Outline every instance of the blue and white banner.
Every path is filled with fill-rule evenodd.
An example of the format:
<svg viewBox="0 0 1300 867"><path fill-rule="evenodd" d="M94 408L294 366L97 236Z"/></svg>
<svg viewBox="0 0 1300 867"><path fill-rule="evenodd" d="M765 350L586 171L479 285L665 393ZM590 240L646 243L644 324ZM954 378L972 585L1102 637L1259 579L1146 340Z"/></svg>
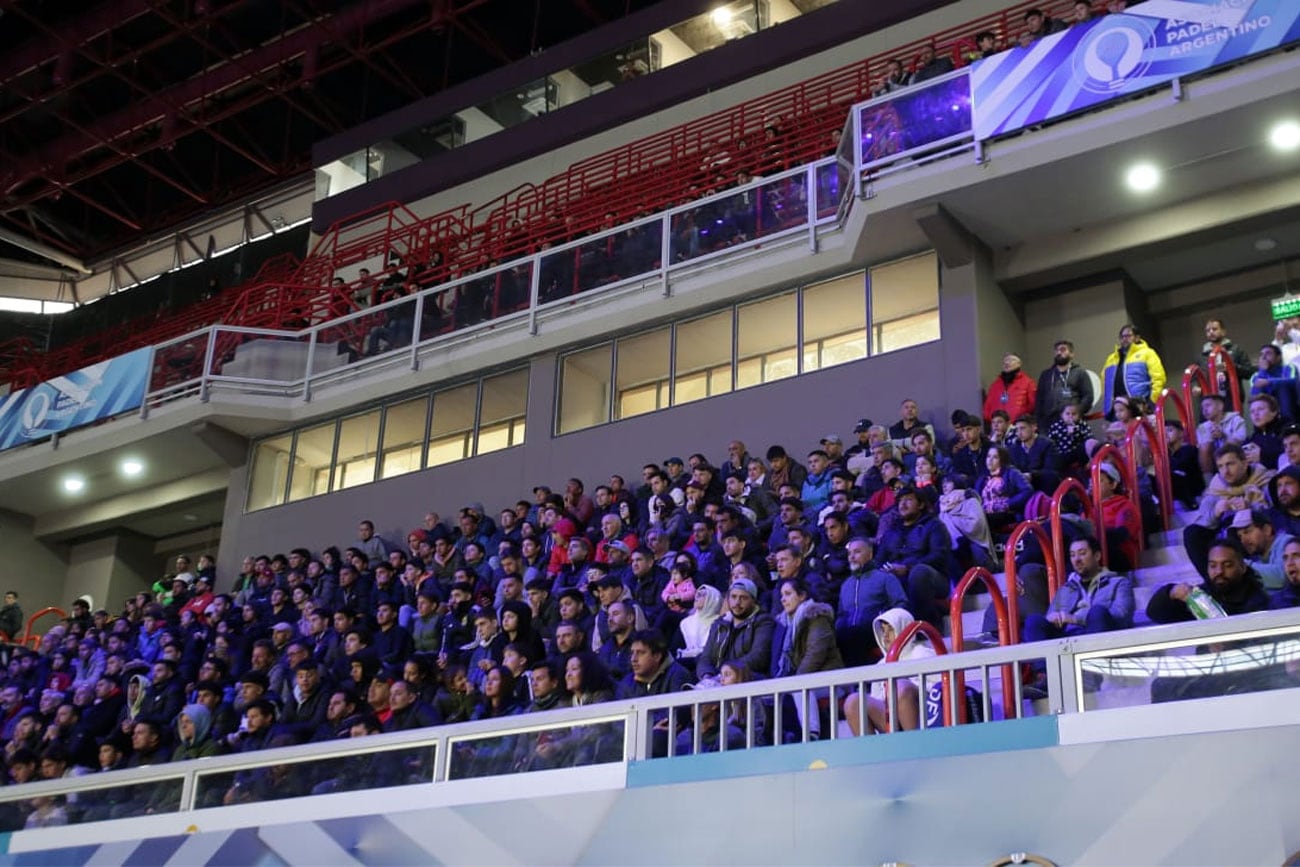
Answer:
<svg viewBox="0 0 1300 867"><path fill-rule="evenodd" d="M1300 38L1300 4L1294 0L1147 0L1120 14L1108 15L1044 38L1027 47L1009 50L973 64L971 76L975 137L981 140L1055 118L1284 45Z"/></svg>
<svg viewBox="0 0 1300 867"><path fill-rule="evenodd" d="M33 387L6 396L0 404L0 450L32 442L139 407L143 400L150 373L151 348L144 348L52 379Z"/></svg>

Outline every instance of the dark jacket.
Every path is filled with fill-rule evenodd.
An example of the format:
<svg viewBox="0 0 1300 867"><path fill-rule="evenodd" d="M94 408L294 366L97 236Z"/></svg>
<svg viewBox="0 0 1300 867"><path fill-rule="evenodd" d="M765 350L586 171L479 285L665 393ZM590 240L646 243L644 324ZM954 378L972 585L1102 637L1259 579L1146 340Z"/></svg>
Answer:
<svg viewBox="0 0 1300 867"><path fill-rule="evenodd" d="M1246 576L1240 581L1226 588L1220 588L1208 581L1199 586L1219 604L1229 616L1265 610L1270 607L1270 599L1258 575L1253 568L1248 568ZM1149 619L1156 623L1171 623L1195 620L1194 616L1183 602L1172 598L1169 593L1174 584L1166 584L1157 589L1148 603L1147 612Z"/></svg>
<svg viewBox="0 0 1300 867"><path fill-rule="evenodd" d="M773 636L771 669L775 676L786 676L838 669L843 667L843 661L836 639L834 627L834 612L830 606L810 599L802 603L792 625L784 611L777 618ZM791 627L795 630L788 651L785 647L785 636Z"/></svg>
<svg viewBox="0 0 1300 867"><path fill-rule="evenodd" d="M945 526L933 515L927 513L910 526L900 521L891 522L882 536L876 558L879 563L889 563L911 567L921 564L928 565L945 575L949 573L951 558L951 538Z"/></svg>
<svg viewBox="0 0 1300 867"><path fill-rule="evenodd" d="M694 678L689 671L679 664L666 653L664 661L649 682L636 681L634 674L629 672L624 679L619 682L616 689L616 698L622 699L661 695L683 691L694 682Z"/></svg>
<svg viewBox="0 0 1300 867"><path fill-rule="evenodd" d="M1058 418L1067 401L1074 401L1080 404L1083 414L1086 414L1094 402L1095 398L1091 379L1085 369L1072 362L1064 377L1064 385L1055 365L1048 367L1039 376L1036 397L1036 412L1041 430L1046 430L1049 425Z"/></svg>
<svg viewBox="0 0 1300 867"><path fill-rule="evenodd" d="M737 661L745 664L756 678L766 678L770 671L772 639L775 623L771 615L757 609L749 618L738 622L729 611L712 623L703 649L696 662L696 673L700 678L716 676L724 662Z"/></svg>
<svg viewBox="0 0 1300 867"><path fill-rule="evenodd" d="M907 608L907 594L898 578L893 574L880 569L873 563L863 573L849 573L840 589L836 622L836 628L871 626L876 617L890 608Z"/></svg>

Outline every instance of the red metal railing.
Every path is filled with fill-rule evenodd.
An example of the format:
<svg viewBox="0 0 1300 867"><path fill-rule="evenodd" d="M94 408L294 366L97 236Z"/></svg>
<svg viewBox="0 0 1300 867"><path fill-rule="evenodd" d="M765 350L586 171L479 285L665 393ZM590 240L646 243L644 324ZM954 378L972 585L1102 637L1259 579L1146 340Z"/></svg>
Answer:
<svg viewBox="0 0 1300 867"><path fill-rule="evenodd" d="M33 630L33 626L37 620L51 614L57 615L60 620L66 619L67 613L59 608L51 606L39 610L29 617L27 621L21 645L33 648L38 647L42 636L35 634Z"/></svg>
<svg viewBox="0 0 1300 867"><path fill-rule="evenodd" d="M1115 445L1107 443L1099 447L1094 453L1089 465L1092 485L1092 494L1095 519L1100 529L1098 539L1101 546L1103 563L1109 567L1109 554L1104 525L1104 512L1102 507L1101 482L1102 464L1108 461L1116 466L1119 470L1126 489L1126 495L1135 510L1141 516L1141 507L1135 471L1124 454ZM1139 537L1139 548L1143 540Z"/></svg>
<svg viewBox="0 0 1300 867"><path fill-rule="evenodd" d="M1018 566L1016 562L1015 548L1025 535L1034 535L1039 543L1044 557L1050 597L1063 581L1063 574L1057 564L1056 547L1052 538L1037 521L1027 520L1018 524L1007 540L1004 555L1004 568L1006 584L1006 600L1008 619L1007 635L1009 644L1018 644L1020 640L1019 629L1019 603Z"/></svg>
<svg viewBox="0 0 1300 867"><path fill-rule="evenodd" d="M974 567L967 571L954 590L950 602L950 630L954 649L959 652L963 649L964 633L962 618L964 597L976 581L981 581L987 589L996 615L998 626L999 646L1008 646L1015 643L1011 637L1018 632L1018 627L1013 631L1006 600L992 573L982 567ZM1007 719L1018 715L1018 703L1013 674L1014 665L1004 664L1002 681L1004 714ZM964 671L956 671L953 692L958 706L956 716L960 723L966 723Z"/></svg>
<svg viewBox="0 0 1300 867"><path fill-rule="evenodd" d="M1199 387L1202 395L1216 394L1217 390L1212 387L1210 379L1198 364L1190 364L1185 368L1181 382L1181 389L1184 403L1189 410L1198 405L1194 397L1194 388Z"/></svg>
<svg viewBox="0 0 1300 867"><path fill-rule="evenodd" d="M1140 438L1138 432L1144 433L1147 439L1147 446L1152 456L1156 488L1159 499L1162 529L1169 530L1172 524L1172 479L1169 453L1165 443L1162 424L1157 437L1157 432L1149 420L1144 417L1131 420L1128 426L1125 441L1129 462L1135 473L1140 464L1139 457ZM1145 535L1139 539L1139 547L1145 548Z"/></svg>
<svg viewBox="0 0 1300 867"><path fill-rule="evenodd" d="M1172 400L1178 412L1186 434L1187 441L1192 447L1197 447L1197 424L1195 418L1191 413L1191 408L1180 394L1166 387L1161 392L1155 404L1155 415L1157 427L1163 432L1167 423L1166 403Z"/></svg>
<svg viewBox="0 0 1300 867"><path fill-rule="evenodd" d="M920 633L928 639L937 656L946 655L948 651L941 633L935 627L923 621L913 621L897 636L887 652L884 661L886 663L896 662L903 649ZM957 717L952 698L951 678L948 672L943 672L942 677L942 693L944 705L945 726L953 726ZM923 677L918 699L922 704L921 711L924 715L925 690ZM964 695L960 703L964 709Z"/></svg>
<svg viewBox="0 0 1300 867"><path fill-rule="evenodd" d="M1104 543L1104 528L1101 515L1086 487L1075 478L1066 478L1058 486L1052 496L1049 519L1051 530L1053 557L1056 568L1048 571L1049 600L1054 597L1068 574L1066 561L1067 549L1062 523L1063 501L1067 495L1076 495L1086 515L1093 523L1095 536ZM1012 586L1008 577L1008 587Z"/></svg>
<svg viewBox="0 0 1300 867"><path fill-rule="evenodd" d="M1240 413L1242 409L1242 398L1239 380L1235 365L1229 353L1220 346L1215 346L1210 352L1207 363L1208 373L1208 379L1219 393L1226 387L1227 395L1230 399L1235 412ZM1224 381L1221 382L1219 373L1217 369L1220 363L1223 368L1222 374Z"/></svg>

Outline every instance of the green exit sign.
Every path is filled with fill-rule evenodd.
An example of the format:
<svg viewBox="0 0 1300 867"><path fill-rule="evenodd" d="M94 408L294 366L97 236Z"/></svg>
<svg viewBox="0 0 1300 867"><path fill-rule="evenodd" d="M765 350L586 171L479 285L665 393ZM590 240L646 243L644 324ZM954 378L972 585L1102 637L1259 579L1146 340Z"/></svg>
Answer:
<svg viewBox="0 0 1300 867"><path fill-rule="evenodd" d="M1272 317L1275 322L1286 318L1291 318L1300 315L1300 296L1287 295L1281 298L1271 300Z"/></svg>

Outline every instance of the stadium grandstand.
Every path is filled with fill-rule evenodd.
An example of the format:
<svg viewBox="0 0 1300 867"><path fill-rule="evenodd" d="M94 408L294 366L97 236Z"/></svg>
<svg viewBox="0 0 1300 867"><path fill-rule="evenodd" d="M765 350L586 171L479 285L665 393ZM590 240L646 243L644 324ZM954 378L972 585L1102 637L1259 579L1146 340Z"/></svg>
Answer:
<svg viewBox="0 0 1300 867"><path fill-rule="evenodd" d="M976 0L463 0L0 2L0 525L8 551L0 610L0 863L1300 864L1300 840L1277 759L1300 747L1300 303L1290 283L1300 251L1300 8L1268 0L1109 3Z"/></svg>

